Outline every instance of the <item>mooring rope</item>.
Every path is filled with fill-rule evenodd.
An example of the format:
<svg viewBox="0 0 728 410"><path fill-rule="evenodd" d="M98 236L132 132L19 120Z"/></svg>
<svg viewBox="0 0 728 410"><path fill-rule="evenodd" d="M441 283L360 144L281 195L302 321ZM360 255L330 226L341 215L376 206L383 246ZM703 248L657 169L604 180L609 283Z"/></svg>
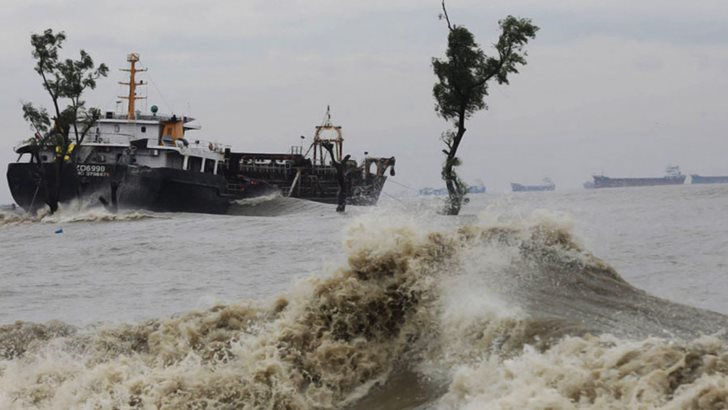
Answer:
<svg viewBox="0 0 728 410"><path fill-rule="evenodd" d="M404 184L403 184L391 179L389 179L387 180L391 183L393 183L407 189L408 189L415 191L419 191L416 189L411 187Z"/></svg>
<svg viewBox="0 0 728 410"><path fill-rule="evenodd" d="M410 210L411 208L404 202L398 198L385 192L381 192L385 195L390 198L395 200L401 204L406 210Z"/></svg>
<svg viewBox="0 0 728 410"><path fill-rule="evenodd" d="M32 213L34 202L35 200L40 187L40 181L39 181L36 186L36 189L31 202L29 209Z"/></svg>

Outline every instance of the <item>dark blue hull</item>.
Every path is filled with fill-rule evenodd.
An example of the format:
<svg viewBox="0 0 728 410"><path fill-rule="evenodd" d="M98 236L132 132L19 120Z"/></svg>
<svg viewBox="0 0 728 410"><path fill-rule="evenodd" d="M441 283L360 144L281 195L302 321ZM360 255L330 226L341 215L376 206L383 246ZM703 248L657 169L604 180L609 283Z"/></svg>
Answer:
<svg viewBox="0 0 728 410"><path fill-rule="evenodd" d="M541 185L524 185L515 183L511 183L512 191L515 192L533 192L554 191L555 189L555 184Z"/></svg>
<svg viewBox="0 0 728 410"><path fill-rule="evenodd" d="M672 185L682 185L686 179L686 175L680 175L678 176L671 176L652 178L612 178L604 176L593 176L594 180L594 188L608 188L631 187L653 186Z"/></svg>

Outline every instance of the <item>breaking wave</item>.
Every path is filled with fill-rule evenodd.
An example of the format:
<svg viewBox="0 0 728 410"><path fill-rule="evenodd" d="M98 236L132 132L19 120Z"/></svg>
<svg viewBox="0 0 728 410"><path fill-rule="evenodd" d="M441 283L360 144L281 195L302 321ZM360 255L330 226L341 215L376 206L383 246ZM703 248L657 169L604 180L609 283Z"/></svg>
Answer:
<svg viewBox="0 0 728 410"><path fill-rule="evenodd" d="M40 219L32 215L19 212L15 210L6 210L0 209L0 226L8 225L12 225L36 222Z"/></svg>
<svg viewBox="0 0 728 410"><path fill-rule="evenodd" d="M630 286L613 269L581 247L564 225L541 219L526 223L478 223L447 229L423 229L417 222L395 224L363 218L353 221L344 245L348 263L324 277L311 277L275 300L242 302L140 323L77 328L57 322L45 324L18 323L0 327L0 408L208 408L428 408L700 408L724 408L728 399L728 351L721 331L728 323L725 316L660 300Z"/></svg>
<svg viewBox="0 0 728 410"><path fill-rule="evenodd" d="M724 409L728 404L728 352L723 341L713 337L702 337L689 341L676 341L652 338L639 341L629 341L606 335L601 336L567 337L544 351L528 346L517 357L504 360L484 359L480 363L460 366L455 371L448 393L441 399L438 407L457 409L480 409L487 403L488 408L516 409L537 408L564 409L616 409L657 408L680 409Z"/></svg>
<svg viewBox="0 0 728 410"><path fill-rule="evenodd" d="M277 192L272 194L253 198L235 200L230 205L228 212L231 215L256 216L279 216L307 212L324 209L327 205L314 202L307 200L286 197Z"/></svg>
<svg viewBox="0 0 728 410"><path fill-rule="evenodd" d="M114 213L98 208L76 212L65 212L62 210L56 214L44 216L40 221L47 223L52 223L56 224L61 223L88 222L102 222L125 221L132 221L143 220L153 218L163 218L162 215L144 211L122 211Z"/></svg>
<svg viewBox="0 0 728 410"><path fill-rule="evenodd" d="M121 211L116 213L112 213L100 208L81 208L62 205L60 209L54 214L49 214L47 209L40 209L35 215L17 210L0 211L0 226L34 223L49 223L56 224L60 223L93 222L131 221L163 217L158 214L142 211Z"/></svg>

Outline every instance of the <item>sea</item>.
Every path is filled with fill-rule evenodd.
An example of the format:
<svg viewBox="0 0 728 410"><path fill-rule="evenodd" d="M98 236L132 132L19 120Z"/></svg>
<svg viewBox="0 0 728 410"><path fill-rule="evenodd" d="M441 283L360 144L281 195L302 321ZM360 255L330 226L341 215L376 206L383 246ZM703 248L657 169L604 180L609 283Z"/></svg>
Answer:
<svg viewBox="0 0 728 410"><path fill-rule="evenodd" d="M386 194L377 207L348 207L344 214L335 213L334 206L274 196L236 203L229 216L125 211L114 214L82 204L65 204L57 214L30 216L8 209L0 211L0 409L728 409L728 185L675 186L544 192L473 194L459 217L440 216L441 198Z"/></svg>

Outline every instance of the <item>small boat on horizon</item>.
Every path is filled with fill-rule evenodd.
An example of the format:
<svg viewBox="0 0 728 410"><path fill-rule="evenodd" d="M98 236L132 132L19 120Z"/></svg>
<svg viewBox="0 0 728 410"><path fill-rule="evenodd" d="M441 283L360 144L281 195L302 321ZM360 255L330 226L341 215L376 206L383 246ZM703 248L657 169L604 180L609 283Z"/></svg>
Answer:
<svg viewBox="0 0 728 410"><path fill-rule="evenodd" d="M439 188L426 187L418 189L418 196L443 196L448 195L447 188ZM476 185L472 185L468 186L468 194L479 194L488 192L486 186L481 183Z"/></svg>
<svg viewBox="0 0 728 410"><path fill-rule="evenodd" d="M511 187L513 192L532 192L555 191L555 185L550 178L543 178L543 184L537 185L526 185L515 183L511 183Z"/></svg>
<svg viewBox="0 0 728 410"><path fill-rule="evenodd" d="M485 185L482 183L480 183L476 185L472 185L468 186L468 193L473 194L475 194L486 193L487 189Z"/></svg>

